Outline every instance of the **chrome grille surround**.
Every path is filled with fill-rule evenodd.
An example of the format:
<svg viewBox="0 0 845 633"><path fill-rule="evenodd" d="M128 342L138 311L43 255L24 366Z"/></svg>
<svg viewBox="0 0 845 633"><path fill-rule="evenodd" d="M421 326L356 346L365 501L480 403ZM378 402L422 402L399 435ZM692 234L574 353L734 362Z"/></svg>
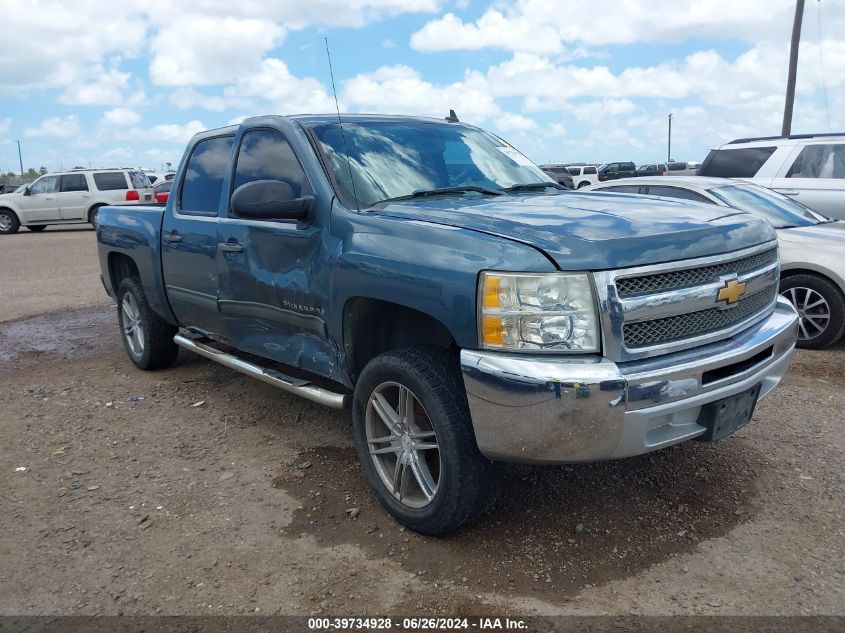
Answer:
<svg viewBox="0 0 845 633"><path fill-rule="evenodd" d="M677 270L668 272L641 276L619 278L616 283L618 296L622 298L696 286L719 278L719 276L733 273L739 274L755 270L777 261L778 254L776 248L772 248L765 251L748 256L738 260L709 265L697 268Z"/></svg>
<svg viewBox="0 0 845 633"><path fill-rule="evenodd" d="M619 362L638 360L698 346L727 338L770 315L775 307L779 277L779 267L776 242L772 241L755 247L721 255L662 264L594 273L602 326L603 353L606 358ZM745 285L745 293L736 303L729 305L717 300L719 290L732 281ZM645 286L631 286L631 279L650 280ZM697 280L694 285L688 285L691 279ZM620 288L624 288L627 294L621 295ZM685 285L677 285L679 278Z"/></svg>

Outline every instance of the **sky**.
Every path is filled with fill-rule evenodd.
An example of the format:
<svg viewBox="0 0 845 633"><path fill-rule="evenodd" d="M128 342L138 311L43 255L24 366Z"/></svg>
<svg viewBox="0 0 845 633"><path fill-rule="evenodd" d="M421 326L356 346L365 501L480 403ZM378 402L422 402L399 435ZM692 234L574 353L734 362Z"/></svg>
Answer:
<svg viewBox="0 0 845 633"><path fill-rule="evenodd" d="M497 132L537 163L632 160L638 163L666 160L668 114L672 114L672 159L703 160L709 148L739 137L780 133L795 0L614 0L608 3L561 0L203 0L163 2L43 1L0 0L4 18L0 53L0 172L19 171L17 145L20 140L24 166L52 170L83 166L176 167L188 140L197 131L232 124L254 115L335 111L324 38L328 37L340 110L445 117L451 107L462 120ZM806 0L792 133L845 131L845 0Z"/></svg>

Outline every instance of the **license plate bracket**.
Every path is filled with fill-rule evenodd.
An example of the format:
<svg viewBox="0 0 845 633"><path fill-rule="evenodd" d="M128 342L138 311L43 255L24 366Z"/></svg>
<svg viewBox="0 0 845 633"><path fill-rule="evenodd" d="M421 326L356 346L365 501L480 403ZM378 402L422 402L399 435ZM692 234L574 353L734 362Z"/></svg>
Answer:
<svg viewBox="0 0 845 633"><path fill-rule="evenodd" d="M715 443L732 434L747 424L752 418L761 387L759 384L743 392L702 406L697 423L707 429L705 433L695 438L699 441Z"/></svg>

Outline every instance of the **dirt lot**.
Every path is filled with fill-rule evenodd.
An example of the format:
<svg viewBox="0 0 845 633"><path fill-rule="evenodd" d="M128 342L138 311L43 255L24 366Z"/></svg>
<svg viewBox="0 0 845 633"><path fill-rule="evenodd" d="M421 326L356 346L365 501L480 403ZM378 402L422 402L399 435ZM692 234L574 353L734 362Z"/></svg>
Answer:
<svg viewBox="0 0 845 633"><path fill-rule="evenodd" d="M0 614L311 614L484 614L510 612L549 614L835 614L845 607L843 515L845 344L826 352L798 353L786 382L759 406L752 424L718 446L694 443L620 462L551 468L510 467L500 501L478 523L447 539L424 538L399 528L373 501L352 452L349 417L297 399L183 352L175 368L150 374L134 369L121 348L113 312L99 284L92 231L52 231L1 238L0 265L4 278L0 308L0 466ZM349 508L361 509L356 520L346 516Z"/></svg>

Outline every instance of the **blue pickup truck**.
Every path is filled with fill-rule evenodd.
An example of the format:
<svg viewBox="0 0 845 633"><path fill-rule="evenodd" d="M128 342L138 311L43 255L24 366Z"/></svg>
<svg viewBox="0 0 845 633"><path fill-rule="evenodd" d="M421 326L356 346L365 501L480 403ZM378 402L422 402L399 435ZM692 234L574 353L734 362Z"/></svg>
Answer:
<svg viewBox="0 0 845 633"><path fill-rule="evenodd" d="M97 236L104 287L115 300L125 348L134 365L147 370L168 367L182 348L329 407L351 409L355 442L363 470L375 494L394 518L422 534L445 534L481 514L495 500L504 462L573 463L634 456L689 440L718 441L750 421L756 402L772 390L786 373L796 338L796 312L778 293L779 270L776 237L768 223L732 210L625 195L600 195L564 190L504 140L459 121L371 115L327 116L265 116L196 135L187 147L166 206L113 206L100 209Z"/></svg>

